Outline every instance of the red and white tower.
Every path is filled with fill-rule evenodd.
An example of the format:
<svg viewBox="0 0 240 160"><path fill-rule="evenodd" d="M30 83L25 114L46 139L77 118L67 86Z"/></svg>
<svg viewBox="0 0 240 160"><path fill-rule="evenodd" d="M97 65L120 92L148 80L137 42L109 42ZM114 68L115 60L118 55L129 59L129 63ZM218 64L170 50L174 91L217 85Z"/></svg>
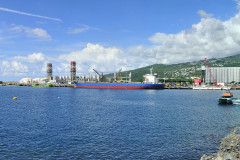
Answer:
<svg viewBox="0 0 240 160"><path fill-rule="evenodd" d="M52 78L52 63L47 63L47 77L50 81Z"/></svg>
<svg viewBox="0 0 240 160"><path fill-rule="evenodd" d="M70 71L71 75L71 76L70 79L71 77L71 82L75 80L76 80L76 61L71 61L70 65L71 65Z"/></svg>

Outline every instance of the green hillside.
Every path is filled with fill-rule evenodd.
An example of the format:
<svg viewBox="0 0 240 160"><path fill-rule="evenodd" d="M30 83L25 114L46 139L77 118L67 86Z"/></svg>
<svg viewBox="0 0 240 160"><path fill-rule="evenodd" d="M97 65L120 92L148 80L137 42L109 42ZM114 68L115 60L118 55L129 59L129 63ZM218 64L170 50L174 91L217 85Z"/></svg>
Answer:
<svg viewBox="0 0 240 160"><path fill-rule="evenodd" d="M161 64L156 64L149 66L133 70L127 71L127 73L131 72L132 74L132 81L141 81L143 80L143 76L144 74L148 74L150 72L150 68L153 67L153 73L158 73L158 77L160 78L179 79L186 80L191 78L189 77L197 76L201 76L201 66L206 64L205 63L205 59L200 61L192 62L188 62L184 63L167 65ZM224 58L214 59L209 59L208 62L210 67L240 67L240 54L238 55L232 56ZM122 72L124 76L126 72Z"/></svg>

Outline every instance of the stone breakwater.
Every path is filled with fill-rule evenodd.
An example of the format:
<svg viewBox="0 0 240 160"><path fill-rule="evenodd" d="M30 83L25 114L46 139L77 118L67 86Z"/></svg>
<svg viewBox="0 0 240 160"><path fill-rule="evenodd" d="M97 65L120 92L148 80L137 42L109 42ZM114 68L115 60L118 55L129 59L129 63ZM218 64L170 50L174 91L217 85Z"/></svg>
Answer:
<svg viewBox="0 0 240 160"><path fill-rule="evenodd" d="M219 150L218 152L208 156L207 155L203 155L200 160L240 160L240 134L236 134L236 133L240 128L240 127L235 127L232 133L229 134L229 135L222 139Z"/></svg>

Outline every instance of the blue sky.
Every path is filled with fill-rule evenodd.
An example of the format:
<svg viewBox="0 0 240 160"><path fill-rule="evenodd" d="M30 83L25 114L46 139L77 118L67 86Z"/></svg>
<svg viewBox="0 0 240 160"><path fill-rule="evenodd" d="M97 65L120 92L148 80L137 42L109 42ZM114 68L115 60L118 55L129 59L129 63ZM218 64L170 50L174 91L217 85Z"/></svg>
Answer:
<svg viewBox="0 0 240 160"><path fill-rule="evenodd" d="M69 62L74 59L77 63L77 74L81 75L90 72L94 68L102 72L113 72L123 68L124 71L158 63L169 64L191 61L201 60L205 57L210 58L216 58L230 56L240 53L240 24L239 1L235 0L121 0L117 1L113 0L59 0L43 0L39 1L25 0L9 0L5 1L0 1L0 80L7 81L17 81L24 77L28 77L33 78L46 76L46 63L49 62L53 63L53 75L65 76L69 75Z"/></svg>

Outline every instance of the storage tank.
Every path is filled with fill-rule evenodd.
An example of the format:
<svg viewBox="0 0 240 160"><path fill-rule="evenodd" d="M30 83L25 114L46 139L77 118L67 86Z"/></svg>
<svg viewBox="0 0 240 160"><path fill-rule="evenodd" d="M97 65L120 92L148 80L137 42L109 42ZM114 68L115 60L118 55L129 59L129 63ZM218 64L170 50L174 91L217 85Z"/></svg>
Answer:
<svg viewBox="0 0 240 160"><path fill-rule="evenodd" d="M20 80L19 83L24 83L25 84L32 83L33 82L32 78L24 78Z"/></svg>

